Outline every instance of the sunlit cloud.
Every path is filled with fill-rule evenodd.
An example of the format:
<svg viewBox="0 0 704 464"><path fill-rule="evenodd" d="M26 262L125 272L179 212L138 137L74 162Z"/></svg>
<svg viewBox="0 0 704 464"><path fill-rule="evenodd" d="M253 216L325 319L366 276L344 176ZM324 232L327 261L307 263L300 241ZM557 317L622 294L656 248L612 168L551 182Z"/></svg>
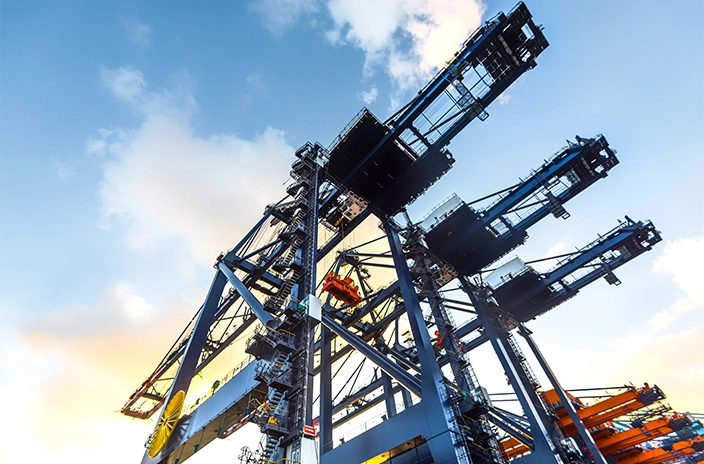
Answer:
<svg viewBox="0 0 704 464"><path fill-rule="evenodd" d="M195 311L193 302L182 297L164 297L155 302L148 302L134 291L128 282L117 282L110 286L98 302L92 305L79 304L59 309L20 324L13 330L2 329L2 353L12 357L10 362L0 355L9 375L0 387L0 392L9 399L5 413L13 414L12 427L2 431L4 443L12 444L12 449L3 450L3 462L27 462L88 463L97 460L108 463L137 462L143 453L138 445L146 439L154 425L152 421L134 421L117 412L130 394L152 369ZM117 436L120 442L138 444L128 447L114 447ZM110 455L105 455L106 448L111 450Z"/></svg>
<svg viewBox="0 0 704 464"><path fill-rule="evenodd" d="M361 49L365 55L365 73L370 76L379 67L390 77L397 91L392 100L400 98L401 93L418 87L450 59L459 46L480 23L486 7L481 1L427 0L394 0L381 2L373 0L332 0L326 5L335 25L326 35L332 43L348 43Z"/></svg>
<svg viewBox="0 0 704 464"><path fill-rule="evenodd" d="M452 57L455 51L480 24L486 7L481 0L458 1L452 0L332 0L325 1L306 0L266 0L250 4L250 8L262 18L263 25L271 32L278 35L290 29L306 14L310 15L325 11L334 24L325 33L329 42L336 45L348 44L360 49L365 54L364 75L369 78L380 69L390 77L394 88L391 107L397 106L404 93L421 85ZM370 93L368 99L372 101Z"/></svg>
<svg viewBox="0 0 704 464"><path fill-rule="evenodd" d="M662 256L653 263L653 270L658 273L662 273L671 277L674 284L685 294L676 300L671 307L657 313L650 319L649 324L655 329L664 329L688 312L693 311L704 311L704 237L686 238L667 242Z"/></svg>
<svg viewBox="0 0 704 464"><path fill-rule="evenodd" d="M624 330L624 336L608 340L604 349L566 349L552 354L551 362L561 378L569 379L570 386L597 385L618 385L630 381L637 383L647 382L658 384L668 396L668 400L675 409L697 412L704 410L704 359L693 354L704 351L704 303L701 284L704 280L704 236L668 241L663 253L654 263L653 270L670 276L675 287L683 294L650 318ZM674 324L676 320L684 323Z"/></svg>
<svg viewBox="0 0 704 464"><path fill-rule="evenodd" d="M691 354L704 351L704 320L700 323L682 331L661 335L656 335L641 328L634 328L624 337L611 340L603 348L574 346L549 353L548 360L565 388L603 387L623 385L629 383L641 385L645 382L659 385L667 396L668 401L675 410L697 412L704 410L704 398L701 394L704 389L704 360Z"/></svg>

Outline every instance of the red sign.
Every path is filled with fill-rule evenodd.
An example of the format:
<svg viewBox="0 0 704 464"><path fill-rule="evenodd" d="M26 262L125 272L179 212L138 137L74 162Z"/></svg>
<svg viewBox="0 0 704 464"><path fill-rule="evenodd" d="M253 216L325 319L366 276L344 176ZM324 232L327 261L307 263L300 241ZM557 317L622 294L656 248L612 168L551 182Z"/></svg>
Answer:
<svg viewBox="0 0 704 464"><path fill-rule="evenodd" d="M315 437L316 435L316 431L314 427L313 426L305 425L304 424L303 430L303 434L309 436Z"/></svg>

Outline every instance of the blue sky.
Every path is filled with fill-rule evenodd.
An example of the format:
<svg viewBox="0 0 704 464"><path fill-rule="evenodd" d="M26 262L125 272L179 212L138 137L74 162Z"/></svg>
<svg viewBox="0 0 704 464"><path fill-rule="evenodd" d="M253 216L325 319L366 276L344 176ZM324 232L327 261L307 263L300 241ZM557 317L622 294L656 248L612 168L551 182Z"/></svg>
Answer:
<svg viewBox="0 0 704 464"><path fill-rule="evenodd" d="M36 458L49 455L61 462L87 462L112 446L106 434L119 434L121 449L108 458L120 463L139 455L150 428L113 413L158 361L200 303L212 275L211 265L218 252L229 248L259 215L264 205L280 198L294 149L309 140L329 144L364 104L382 119L412 96L481 20L512 8L514 2L265 0L260 2L169 2L3 2L0 36L0 312L0 363L7 374L0 386L17 424L1 433L16 450L0 448L10 462L22 462L30 442ZM652 219L666 241L617 272L624 284L612 288L600 280L569 302L532 323L536 338L568 389L644 381L661 385L675 408L704 411L704 363L697 355L704 347L704 182L704 7L700 1L661 2L557 1L537 0L526 3L551 44L529 71L489 108L489 120L473 123L449 145L458 163L409 212L418 219L453 191L469 201L513 184L574 137L603 133L622 161L606 178L565 206L572 216L567 222L549 218L530 231L529 243L517 253L527 260L580 247L615 226L618 218ZM503 379L479 379L500 389Z"/></svg>

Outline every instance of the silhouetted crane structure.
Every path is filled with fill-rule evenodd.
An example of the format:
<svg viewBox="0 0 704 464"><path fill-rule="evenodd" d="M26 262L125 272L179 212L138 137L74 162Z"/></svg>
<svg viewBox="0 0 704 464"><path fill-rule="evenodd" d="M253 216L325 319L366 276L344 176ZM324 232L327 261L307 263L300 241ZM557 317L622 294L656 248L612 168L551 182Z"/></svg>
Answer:
<svg viewBox="0 0 704 464"><path fill-rule="evenodd" d="M585 247L562 257L551 270L541 273L515 258L490 271L488 267L527 240L527 229L548 216L567 219L566 202L605 176L619 162L604 136L576 139L515 185L468 205L454 195L421 221L413 222L404 209L455 165L447 144L471 121L489 117L485 109L528 69L548 44L525 5L521 2L508 14L501 13L483 24L417 96L384 123L364 108L328 148L310 142L297 150L284 199L267 207L261 219L233 248L217 257L213 282L200 309L153 372L130 397L121 412L143 420L162 410L142 462L180 464L215 439L229 437L247 423L258 424L264 438L257 449L243 448L240 463L483 463L658 462L665 456L702 456L700 422L686 415L634 418L627 427L612 422L626 415L659 408L664 395L656 386L630 387L589 407L562 389L524 324L574 296L585 286L602 277L610 284L620 284L613 270L652 248L662 238L651 222L627 219ZM524 412L518 415L495 406L475 375L470 360L472 349L489 341ZM245 358L237 369L215 382L206 396L184 410L184 399L193 379L220 354L237 341L246 341ZM350 234L373 214L380 223L381 237L350 245ZM544 391L513 334L523 337L552 385ZM691 431L680 439L648 450L639 445L684 429ZM494 200L483 208L472 206Z"/></svg>

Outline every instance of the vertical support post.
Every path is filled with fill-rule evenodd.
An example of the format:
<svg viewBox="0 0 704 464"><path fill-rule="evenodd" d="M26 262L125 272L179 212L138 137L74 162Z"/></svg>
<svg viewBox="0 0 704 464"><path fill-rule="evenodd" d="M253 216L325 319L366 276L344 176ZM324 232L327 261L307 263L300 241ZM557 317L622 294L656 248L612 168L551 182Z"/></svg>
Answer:
<svg viewBox="0 0 704 464"><path fill-rule="evenodd" d="M405 388L402 388L401 393L402 391L402 396L404 404L404 408L407 409L413 406L412 398L411 394L409 390Z"/></svg>
<svg viewBox="0 0 704 464"><path fill-rule="evenodd" d="M463 290L469 297L475 309L476 313L493 348L515 392L523 410L529 421L534 445L532 452L540 463L551 463L562 464L562 460L556 455L556 451L539 413L531 399L527 390L518 373L520 367L514 364L503 341L486 309L484 302L477 296L466 278L462 277L460 281Z"/></svg>
<svg viewBox="0 0 704 464"><path fill-rule="evenodd" d="M384 397L386 409L387 418L391 418L397 414L395 401L394 399L393 388L391 378L389 375L382 371L381 375L384 393Z"/></svg>
<svg viewBox="0 0 704 464"><path fill-rule="evenodd" d="M556 392L563 406L567 411L575 426L579 434L593 458L593 461L597 464L608 464L595 442L592 436L586 428L582 420L576 411L572 403L567 396L559 381L553 372L531 335L533 333L527 328L522 323L519 327L519 334L525 339Z"/></svg>
<svg viewBox="0 0 704 464"><path fill-rule="evenodd" d="M404 406L404 410L410 408L413 404L411 394L409 390L401 386L401 391L402 399ZM395 327L394 333L395 339L395 344L398 345L400 344L399 339L399 320L398 318L394 321Z"/></svg>
<svg viewBox="0 0 704 464"><path fill-rule="evenodd" d="M319 199L319 177L320 167L317 161L319 147L316 145L314 153L313 167L309 197L310 208L308 221L308 243L306 244L308 251L307 261L305 264L309 279L306 286L307 294L311 295L315 294L317 279L316 275L317 257L318 221ZM309 339L306 385L305 409L303 421L304 425L312 425L313 414L312 409L314 398L313 392L314 372L314 363L315 327L318 322L309 317L308 322Z"/></svg>
<svg viewBox="0 0 704 464"><path fill-rule="evenodd" d="M442 377L435 355L430 338L425 325L420 304L398 235L389 223L385 222L384 227L388 237L394 263L398 276L399 285L408 317L411 331L416 344L416 348L420 363L422 380L422 398L425 399L426 391L432 396L437 396L437 387L444 388L441 381Z"/></svg>
<svg viewBox="0 0 704 464"><path fill-rule="evenodd" d="M442 382L442 373L438 364L423 317L419 301L398 234L387 220L382 222L387 236L412 334L415 341L418 357L421 367L422 384L421 389L422 405L428 427L428 433L432 438L428 442L434 462L451 463L471 462L466 456L464 450L456 446L454 434L460 433L453 428L454 414L446 400L445 387Z"/></svg>
<svg viewBox="0 0 704 464"><path fill-rule="evenodd" d="M321 342L320 349L321 353L320 378L320 413L319 417L320 433L319 441L320 457L327 452L333 449L332 410L333 410L332 381L331 375L332 369L332 360L331 349L332 331L323 324L321 327Z"/></svg>

